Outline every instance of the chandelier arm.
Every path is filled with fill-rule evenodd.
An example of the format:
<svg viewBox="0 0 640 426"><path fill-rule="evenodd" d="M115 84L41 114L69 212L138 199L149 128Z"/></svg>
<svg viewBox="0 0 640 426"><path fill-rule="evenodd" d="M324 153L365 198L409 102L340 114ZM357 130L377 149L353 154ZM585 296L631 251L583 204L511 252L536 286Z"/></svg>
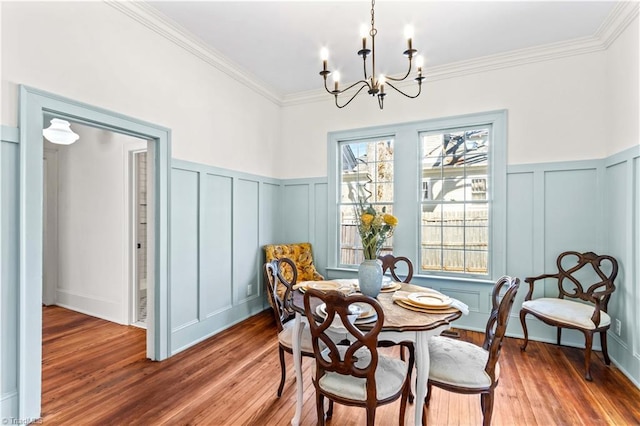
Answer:
<svg viewBox="0 0 640 426"><path fill-rule="evenodd" d="M364 80L360 80L352 84L344 89L337 91L331 91L328 93L335 94L341 94L346 92L358 85L360 84L364 85L356 92L356 94L360 92L364 87L369 87L367 88L371 89L371 86L368 81Z"/></svg>
<svg viewBox="0 0 640 426"><path fill-rule="evenodd" d="M334 94L335 98L335 103L338 108L343 108L347 106L365 87L369 87L368 83L364 81L365 85L364 83L345 104L341 105L338 104L338 94ZM349 87L352 87L356 84L353 85ZM344 91L340 92L343 93ZM347 90L349 89L344 89Z"/></svg>
<svg viewBox="0 0 640 426"><path fill-rule="evenodd" d="M417 94L415 95L409 95L405 93L401 90L395 87L395 86L388 82L385 83L399 93L408 98L413 99L417 98L420 95L421 91L421 83L418 84L419 89Z"/></svg>
<svg viewBox="0 0 640 426"><path fill-rule="evenodd" d="M409 59L409 67L404 76L400 78L395 78L390 76L386 76L385 74L385 78L388 82L389 80L393 81L397 81L399 82L404 80L410 75L412 68L412 61L413 60Z"/></svg>

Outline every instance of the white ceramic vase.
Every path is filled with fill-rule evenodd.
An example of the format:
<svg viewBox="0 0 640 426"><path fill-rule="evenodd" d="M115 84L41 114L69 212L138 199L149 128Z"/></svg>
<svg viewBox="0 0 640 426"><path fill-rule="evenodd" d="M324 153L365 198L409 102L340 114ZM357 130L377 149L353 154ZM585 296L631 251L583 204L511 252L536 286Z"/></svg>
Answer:
<svg viewBox="0 0 640 426"><path fill-rule="evenodd" d="M377 259L366 259L359 265L358 272L359 287L362 294L375 298L381 291L383 272L382 274L382 263Z"/></svg>

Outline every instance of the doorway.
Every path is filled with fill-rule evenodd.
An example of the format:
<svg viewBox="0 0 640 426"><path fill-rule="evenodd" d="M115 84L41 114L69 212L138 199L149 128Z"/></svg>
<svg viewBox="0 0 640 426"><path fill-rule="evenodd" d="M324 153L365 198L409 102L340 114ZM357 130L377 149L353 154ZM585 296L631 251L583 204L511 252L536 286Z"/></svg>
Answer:
<svg viewBox="0 0 640 426"><path fill-rule="evenodd" d="M42 132L45 114L55 117L141 138L152 142L148 144L148 160L154 164L153 180L149 182L148 204L153 205L153 215L148 222L155 232L153 244L148 246L148 259L153 259L153 267L148 267L147 357L153 360L167 359L171 353L170 346L168 285L169 275L169 203L171 162L170 153L170 130L166 128L26 86L20 86L20 130L19 203L20 207L19 238L18 345L18 412L20 418L39 418L41 410L42 313L43 235L43 151Z"/></svg>
<svg viewBox="0 0 640 426"><path fill-rule="evenodd" d="M143 139L71 121L70 125L72 130L79 135L79 140L69 145L54 144L44 139L44 214L43 305L55 305L123 325L137 324L138 319L130 315L131 306L138 306L146 312L146 303L142 307L131 290L134 268L146 280L146 261L137 267L138 262L130 262L137 252L131 237L135 235L138 246L147 247L147 238L153 240L154 235L138 231L130 213L137 210L146 223L146 176L138 176L130 164L132 152L146 153L148 141ZM137 199L129 182L138 182L138 191L143 197L144 207L134 204ZM45 114L45 126L52 119ZM146 302L146 281L144 285L144 302ZM145 163L144 174L148 170Z"/></svg>

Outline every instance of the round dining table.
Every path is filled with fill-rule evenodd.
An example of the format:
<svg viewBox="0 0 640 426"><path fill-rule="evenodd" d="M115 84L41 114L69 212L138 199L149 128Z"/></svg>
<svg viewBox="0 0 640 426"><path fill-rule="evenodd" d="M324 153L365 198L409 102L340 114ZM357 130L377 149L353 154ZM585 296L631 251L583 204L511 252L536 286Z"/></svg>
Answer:
<svg viewBox="0 0 640 426"><path fill-rule="evenodd" d="M437 310L426 312L420 309L411 309L394 302L394 292L381 292L376 298L384 310L384 322L379 337L379 341L389 341L397 343L406 342L413 342L415 349L416 376L415 387L415 425L422 425L422 416L429 372L429 356L428 343L431 336L437 335L451 327L451 323L463 314L457 309ZM302 415L303 395L302 360L300 348L302 332L302 318L305 314L304 309L303 292L299 289L292 292L291 307L295 313L293 332L293 354L296 379L296 412L291 422L292 426L298 426ZM402 283L399 291L407 293L416 293L428 291L425 287ZM357 326L366 330L370 325L362 324Z"/></svg>

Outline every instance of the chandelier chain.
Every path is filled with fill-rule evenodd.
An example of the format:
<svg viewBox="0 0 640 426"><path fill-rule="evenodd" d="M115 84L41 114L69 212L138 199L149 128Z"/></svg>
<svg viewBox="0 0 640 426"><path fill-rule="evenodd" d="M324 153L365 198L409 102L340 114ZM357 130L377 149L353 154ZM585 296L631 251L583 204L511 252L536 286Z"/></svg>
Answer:
<svg viewBox="0 0 640 426"><path fill-rule="evenodd" d="M372 0L371 17L371 29L370 34L371 36L375 36L375 34L377 31L375 28L375 13L374 8L375 4L375 0Z"/></svg>

